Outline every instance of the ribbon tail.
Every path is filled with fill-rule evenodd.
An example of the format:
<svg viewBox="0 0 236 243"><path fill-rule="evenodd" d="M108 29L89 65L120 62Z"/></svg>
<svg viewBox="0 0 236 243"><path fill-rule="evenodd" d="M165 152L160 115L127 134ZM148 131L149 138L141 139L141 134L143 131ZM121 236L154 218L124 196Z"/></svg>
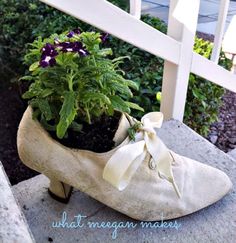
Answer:
<svg viewBox="0 0 236 243"><path fill-rule="evenodd" d="M161 176L162 176L171 183L178 197L181 198L181 194L177 185L175 181L171 165L172 161L172 157L167 155L166 154L166 159L164 160L159 161L158 166L158 171ZM169 157L167 162L167 156ZM168 153L169 155L169 152Z"/></svg>
<svg viewBox="0 0 236 243"><path fill-rule="evenodd" d="M174 179L174 177L172 169L172 163L173 159L168 149L162 141L156 136L149 136L145 133L145 138L147 149L156 163L157 163L157 170L159 173L159 175L163 177L170 182L173 186L175 191L179 198L180 197L181 197L178 187Z"/></svg>
<svg viewBox="0 0 236 243"><path fill-rule="evenodd" d="M181 194L176 183L174 179L174 177L171 178L170 177L168 181L173 185L175 191L179 198L181 198Z"/></svg>

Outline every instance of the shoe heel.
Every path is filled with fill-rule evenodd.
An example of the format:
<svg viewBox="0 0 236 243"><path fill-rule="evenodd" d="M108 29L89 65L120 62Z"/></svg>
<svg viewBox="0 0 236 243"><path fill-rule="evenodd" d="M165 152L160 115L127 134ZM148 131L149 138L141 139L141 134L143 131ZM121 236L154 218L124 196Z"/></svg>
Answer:
<svg viewBox="0 0 236 243"><path fill-rule="evenodd" d="M50 187L48 188L48 192L51 197L56 200L62 203L63 203L67 204L69 201L72 193L73 187L69 185L55 179L50 179Z"/></svg>

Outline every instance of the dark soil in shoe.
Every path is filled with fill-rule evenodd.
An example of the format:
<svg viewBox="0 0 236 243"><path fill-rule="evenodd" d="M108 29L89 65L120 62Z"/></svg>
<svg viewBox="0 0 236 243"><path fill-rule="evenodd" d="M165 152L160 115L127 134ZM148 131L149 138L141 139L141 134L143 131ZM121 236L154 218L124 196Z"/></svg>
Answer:
<svg viewBox="0 0 236 243"><path fill-rule="evenodd" d="M106 152L112 149L114 146L113 138L118 127L120 117L120 113L116 113L113 117L103 115L100 120L95 121L93 124L82 123L83 126L81 132L77 132L70 130L68 132L68 137L61 140L57 139L55 133L51 133L51 136L59 142L67 147L79 149L90 150L99 153Z"/></svg>

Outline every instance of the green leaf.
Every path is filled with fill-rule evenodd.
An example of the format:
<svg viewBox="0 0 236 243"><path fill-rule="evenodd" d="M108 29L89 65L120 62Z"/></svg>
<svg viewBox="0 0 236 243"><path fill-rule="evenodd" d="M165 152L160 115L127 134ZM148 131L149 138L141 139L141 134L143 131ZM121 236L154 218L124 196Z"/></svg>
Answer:
<svg viewBox="0 0 236 243"><path fill-rule="evenodd" d="M42 90L40 94L40 96L44 98L50 95L54 92L52 89L47 88L43 90Z"/></svg>
<svg viewBox="0 0 236 243"><path fill-rule="evenodd" d="M106 48L99 50L98 54L101 56L103 56L112 55L113 53L111 48Z"/></svg>
<svg viewBox="0 0 236 243"><path fill-rule="evenodd" d="M123 61L125 59L129 59L130 60L131 59L130 56L121 56L116 58L115 58L111 61L114 63L122 60Z"/></svg>
<svg viewBox="0 0 236 243"><path fill-rule="evenodd" d="M138 110L144 112L144 109L137 104L130 102L126 102L128 101L124 102L132 109Z"/></svg>
<svg viewBox="0 0 236 243"><path fill-rule="evenodd" d="M125 95L129 97L132 97L133 95L131 91L128 86L125 85L120 82L113 80L108 81L110 82L106 82L110 84L110 89L116 92L118 92L123 95Z"/></svg>
<svg viewBox="0 0 236 243"><path fill-rule="evenodd" d="M135 130L131 127L129 129L128 127L127 133L128 131L129 138L134 141L135 141L135 134L136 134Z"/></svg>
<svg viewBox="0 0 236 243"><path fill-rule="evenodd" d="M52 119L53 117L49 103L47 100L48 99L38 99L38 106L42 114L45 118L48 121Z"/></svg>
<svg viewBox="0 0 236 243"><path fill-rule="evenodd" d="M118 111L123 112L130 113L130 109L129 107L123 99L118 96L113 96L109 97L111 101L111 103L114 109Z"/></svg>
<svg viewBox="0 0 236 243"><path fill-rule="evenodd" d="M140 122L136 122L132 127L128 128L128 134L131 140L135 141L135 134L139 131L142 126L142 123Z"/></svg>
<svg viewBox="0 0 236 243"><path fill-rule="evenodd" d="M41 113L41 117L43 116L46 120L50 120L53 119L53 115L51 109L51 108L47 99L37 98L35 98L31 100L30 99L29 103L35 111L35 113L33 113L33 117L34 119L37 118Z"/></svg>
<svg viewBox="0 0 236 243"><path fill-rule="evenodd" d="M130 87L136 90L139 90L139 85L135 82L131 80L125 80L125 83Z"/></svg>
<svg viewBox="0 0 236 243"><path fill-rule="evenodd" d="M104 103L109 105L110 103L111 105L111 101L110 100L105 94L93 91L86 91L88 92L84 92L82 96L82 100L86 103L88 103L92 101L100 101Z"/></svg>
<svg viewBox="0 0 236 243"><path fill-rule="evenodd" d="M29 81L34 80L34 77L30 76L24 76L20 78L19 81L24 80Z"/></svg>
<svg viewBox="0 0 236 243"><path fill-rule="evenodd" d="M34 71L39 67L39 62L38 61L34 63L29 67L29 71L33 72Z"/></svg>
<svg viewBox="0 0 236 243"><path fill-rule="evenodd" d="M75 106L76 96L74 92L72 91L66 91L64 95L64 99L62 107L60 111L60 120L56 128L57 137L61 139L63 138L69 126L70 126L74 119L76 115L76 110Z"/></svg>

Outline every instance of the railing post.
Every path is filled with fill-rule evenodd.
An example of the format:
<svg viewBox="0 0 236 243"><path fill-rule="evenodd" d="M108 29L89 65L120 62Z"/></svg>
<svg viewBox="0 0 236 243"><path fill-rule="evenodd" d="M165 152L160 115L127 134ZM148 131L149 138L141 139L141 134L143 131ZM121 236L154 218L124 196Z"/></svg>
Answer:
<svg viewBox="0 0 236 243"><path fill-rule="evenodd" d="M176 65L170 62L165 61L164 66L164 70L162 88L161 108L161 112L163 112L165 120L172 118L182 121L183 120L185 104L186 100L188 84L189 76L191 68L192 54L197 23L200 0L191 1L187 0L170 0L170 6L168 24L168 30L167 34L181 43L181 48L180 55L179 64ZM177 5L180 3L179 8L181 4L182 5L178 15L182 19L181 24L177 19L173 17L173 14Z"/></svg>
<svg viewBox="0 0 236 243"><path fill-rule="evenodd" d="M215 32L214 43L213 49L212 51L211 60L216 63L218 63L222 42L223 37L224 33L225 24L227 16L229 5L230 0L221 0L219 7L219 11L217 24Z"/></svg>
<svg viewBox="0 0 236 243"><path fill-rule="evenodd" d="M130 0L130 14L137 18L138 19L142 18L141 17L141 0Z"/></svg>

